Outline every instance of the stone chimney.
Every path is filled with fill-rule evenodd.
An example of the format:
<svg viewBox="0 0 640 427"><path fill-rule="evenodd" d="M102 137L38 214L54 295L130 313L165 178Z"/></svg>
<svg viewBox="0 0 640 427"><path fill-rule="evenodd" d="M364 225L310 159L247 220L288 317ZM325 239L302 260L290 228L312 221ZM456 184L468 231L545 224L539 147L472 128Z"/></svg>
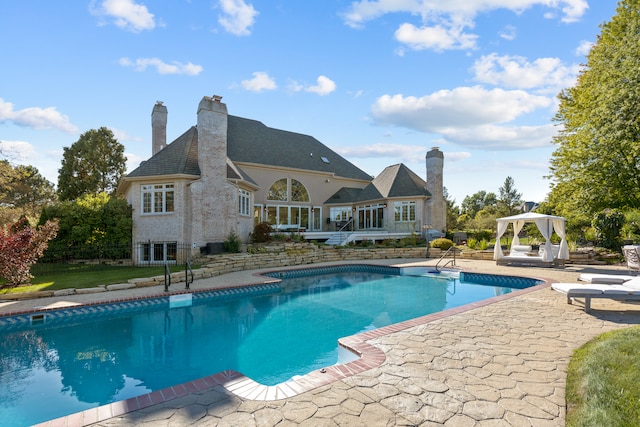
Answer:
<svg viewBox="0 0 640 427"><path fill-rule="evenodd" d="M162 101L157 101L153 108L151 117L152 125L152 156L159 152L167 145L166 140L167 114L168 114L166 106L164 106Z"/></svg>
<svg viewBox="0 0 640 427"><path fill-rule="evenodd" d="M226 104L221 102L221 97L215 95L211 97L204 96L198 105L197 119L198 161L200 172L200 179L191 184L191 203L192 221L190 225L194 244L201 247L206 245L222 249L222 243L235 226L235 220L237 212L238 196L237 189L228 182L227 175L227 132L228 116Z"/></svg>
<svg viewBox="0 0 640 427"><path fill-rule="evenodd" d="M222 97L215 95L211 97L203 97L198 107L197 116L198 144L198 155L201 174L201 179L205 180L213 179L219 183L226 182L227 138L228 115L226 104L221 102Z"/></svg>
<svg viewBox="0 0 640 427"><path fill-rule="evenodd" d="M429 215L427 219L432 227L437 230L442 231L446 231L446 202L444 196L443 173L444 154L440 151L438 147L433 147L426 155L426 173L427 179L426 181L427 189L431 194L431 198L428 203L429 207Z"/></svg>

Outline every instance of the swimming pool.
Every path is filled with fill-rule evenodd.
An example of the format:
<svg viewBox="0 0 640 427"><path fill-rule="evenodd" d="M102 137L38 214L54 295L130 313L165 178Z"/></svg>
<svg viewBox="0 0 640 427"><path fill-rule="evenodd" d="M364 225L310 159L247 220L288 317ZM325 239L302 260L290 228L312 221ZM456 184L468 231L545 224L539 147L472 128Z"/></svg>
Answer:
<svg viewBox="0 0 640 427"><path fill-rule="evenodd" d="M461 276L427 275L425 270L388 267L352 266L305 269L269 273L273 277L283 279L281 283L212 292L203 292L173 299L161 298L0 318L0 418L11 425L27 425L200 378L227 369L234 369L264 384L275 384L316 369L336 363L338 338L469 303L541 283L532 279L479 275Z"/></svg>

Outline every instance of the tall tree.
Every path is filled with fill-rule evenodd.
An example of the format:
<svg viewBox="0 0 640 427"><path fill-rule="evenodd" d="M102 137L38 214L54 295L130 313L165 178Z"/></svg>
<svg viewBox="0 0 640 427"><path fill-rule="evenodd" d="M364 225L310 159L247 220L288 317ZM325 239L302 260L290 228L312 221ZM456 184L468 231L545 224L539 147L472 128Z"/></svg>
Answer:
<svg viewBox="0 0 640 427"><path fill-rule="evenodd" d="M457 229L458 218L460 214L458 206L457 207L455 203L455 199L451 199L447 189L445 186L444 191L444 195L446 206L446 222L448 230L453 230Z"/></svg>
<svg viewBox="0 0 640 427"><path fill-rule="evenodd" d="M522 199L522 194L518 192L515 186L514 179L508 175L502 187L499 188L498 207L499 213L507 216L516 214L523 202Z"/></svg>
<svg viewBox="0 0 640 427"><path fill-rule="evenodd" d="M461 207L462 213L471 219L475 218L476 214L483 209L495 209L497 205L497 198L495 194L491 192L487 193L486 191L482 190L470 196L466 196L462 203Z"/></svg>
<svg viewBox="0 0 640 427"><path fill-rule="evenodd" d="M587 62L579 76L576 85L561 92L559 96L560 104L556 119L562 126L554 141L557 146L551 160L552 189L548 200L558 208L558 214L569 216L577 213L588 216L607 208L640 208L640 102L640 9L640 2L636 0L623 0L618 3L615 17L601 25L601 33L587 58Z"/></svg>
<svg viewBox="0 0 640 427"><path fill-rule="evenodd" d="M5 160L0 162L0 226L15 223L20 217L26 217L33 225L37 222L41 209L57 199L53 184L41 175L36 167L20 165L14 167Z"/></svg>
<svg viewBox="0 0 640 427"><path fill-rule="evenodd" d="M69 147L64 148L62 164L59 170L58 185L58 193L61 200L74 200L86 194L96 194L102 192L106 192L110 194L114 192L120 179L126 171L126 158L124 154L124 146L115 139L112 131L104 126L96 130L92 129L82 134L79 139Z"/></svg>

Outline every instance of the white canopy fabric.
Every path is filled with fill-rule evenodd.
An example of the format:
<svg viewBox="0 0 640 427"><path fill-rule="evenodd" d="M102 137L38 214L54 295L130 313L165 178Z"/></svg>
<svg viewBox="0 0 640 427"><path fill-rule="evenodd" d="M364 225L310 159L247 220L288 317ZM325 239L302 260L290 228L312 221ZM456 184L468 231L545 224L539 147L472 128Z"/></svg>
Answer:
<svg viewBox="0 0 640 427"><path fill-rule="evenodd" d="M554 259L550 238L554 230L561 239L559 250L557 256L560 259L569 259L569 253L565 230L565 223L566 219L563 217L533 213L532 212L497 219L497 231L496 244L494 248L494 260L506 257L501 250L500 239L505 232L509 224L513 222L514 236L512 245L519 245L518 234L526 222L534 222L545 239L543 261L552 262Z"/></svg>

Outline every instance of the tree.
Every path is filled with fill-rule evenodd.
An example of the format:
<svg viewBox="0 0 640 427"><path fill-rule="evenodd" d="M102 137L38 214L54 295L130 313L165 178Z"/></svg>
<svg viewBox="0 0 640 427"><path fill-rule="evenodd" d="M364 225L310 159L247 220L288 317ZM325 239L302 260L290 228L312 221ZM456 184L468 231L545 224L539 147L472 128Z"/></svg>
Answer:
<svg viewBox="0 0 640 427"><path fill-rule="evenodd" d="M462 213L471 219L474 219L476 215L480 210L487 209L496 208L497 204L497 198L495 193L483 191L479 191L471 196L466 196L462 203L461 207Z"/></svg>
<svg viewBox="0 0 640 427"><path fill-rule="evenodd" d="M499 188L499 196L497 202L499 213L505 216L515 215L518 211L518 207L522 204L522 194L517 192L514 185L514 179L509 175L505 180L502 187Z"/></svg>
<svg viewBox="0 0 640 427"><path fill-rule="evenodd" d="M0 226L15 223L20 217L25 216L32 224L36 223L43 207L54 202L57 198L53 184L41 175L36 167L20 165L13 167L6 161L0 161L0 201Z"/></svg>
<svg viewBox="0 0 640 427"><path fill-rule="evenodd" d="M132 233L132 211L126 200L121 197L110 196L103 192L95 195L88 194L74 201L65 201L46 207L42 212L40 223L56 219L59 223L59 229L56 239L51 242L47 254L55 258L56 254L65 254L69 248L84 246L100 248L130 245ZM121 257L118 252L114 257Z"/></svg>
<svg viewBox="0 0 640 427"><path fill-rule="evenodd" d="M113 193L126 170L126 158L124 154L124 146L115 139L112 131L104 126L96 130L92 129L82 134L78 140L69 147L64 148L63 158L58 178L58 193L61 200L74 200L86 194L96 194L102 192Z"/></svg>
<svg viewBox="0 0 640 427"><path fill-rule="evenodd" d="M0 229L0 276L6 279L8 283L4 286L16 286L26 282L33 277L30 272L30 268L38 259L42 257L47 247L49 241L55 237L58 228L57 221L48 221L43 225L35 229L30 226L27 219L24 217L10 227Z"/></svg>
<svg viewBox="0 0 640 427"><path fill-rule="evenodd" d="M596 233L596 238L599 244L605 248L617 250L621 247L621 239L620 235L624 222L624 214L620 211L616 209L606 209L595 214L592 223Z"/></svg>
<svg viewBox="0 0 640 427"><path fill-rule="evenodd" d="M591 51L574 87L566 89L559 94L560 104L555 120L562 126L553 141L557 146L551 158L550 176L553 180L549 200L559 208L557 214L566 215L572 212L579 212L589 217L607 208L640 208L640 114L639 110L640 98L640 2L633 0L621 0L618 4L615 16L608 22L601 25L601 33Z"/></svg>
<svg viewBox="0 0 640 427"><path fill-rule="evenodd" d="M455 204L455 199L451 199L447 189L445 186L444 191L444 195L446 206L446 222L448 230L453 230L457 228L458 219L460 214L459 209Z"/></svg>

